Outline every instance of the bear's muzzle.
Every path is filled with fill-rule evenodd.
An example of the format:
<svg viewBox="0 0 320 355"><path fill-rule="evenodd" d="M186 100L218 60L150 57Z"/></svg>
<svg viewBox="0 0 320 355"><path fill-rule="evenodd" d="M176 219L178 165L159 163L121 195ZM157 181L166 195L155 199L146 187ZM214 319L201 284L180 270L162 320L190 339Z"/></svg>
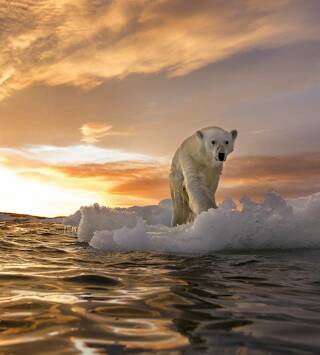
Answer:
<svg viewBox="0 0 320 355"><path fill-rule="evenodd" d="M226 154L222 152L221 151L218 155L218 160L221 161L225 161L226 157Z"/></svg>

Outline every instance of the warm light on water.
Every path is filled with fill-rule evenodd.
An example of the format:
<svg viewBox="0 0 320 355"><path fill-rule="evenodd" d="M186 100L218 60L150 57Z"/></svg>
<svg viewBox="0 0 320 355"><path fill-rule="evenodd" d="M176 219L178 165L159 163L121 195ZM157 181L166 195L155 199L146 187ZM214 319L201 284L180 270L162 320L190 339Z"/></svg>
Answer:
<svg viewBox="0 0 320 355"><path fill-rule="evenodd" d="M0 313L0 346L3 353L26 354L37 353L86 354L160 351L164 353L245 353L256 352L260 354L302 352L317 353L319 349L319 294L320 290L318 261L320 256L320 250L266 251L223 253L201 256L183 256L144 252L114 253L96 251L84 244L77 244L75 237L63 235L63 225L9 221L0 223Z"/></svg>

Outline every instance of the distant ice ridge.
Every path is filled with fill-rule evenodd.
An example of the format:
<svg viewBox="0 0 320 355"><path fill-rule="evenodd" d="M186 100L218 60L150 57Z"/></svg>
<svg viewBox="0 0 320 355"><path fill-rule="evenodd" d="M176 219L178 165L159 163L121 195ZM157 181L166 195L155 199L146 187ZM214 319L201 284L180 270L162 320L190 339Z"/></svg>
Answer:
<svg viewBox="0 0 320 355"><path fill-rule="evenodd" d="M169 201L161 202L158 206L136 207L125 209L111 209L97 205L80 208L80 221L78 229L78 240L88 242L93 248L110 251L130 251L137 250L182 253L203 253L226 250L237 250L244 249L249 250L272 249L311 248L320 248L320 192L307 197L294 199L285 199L275 191L267 193L262 203L256 203L244 196L240 201L242 205L238 210L235 203L230 199L225 199L218 209L212 209L199 215L193 223L173 228L169 226L171 211L171 205Z"/></svg>

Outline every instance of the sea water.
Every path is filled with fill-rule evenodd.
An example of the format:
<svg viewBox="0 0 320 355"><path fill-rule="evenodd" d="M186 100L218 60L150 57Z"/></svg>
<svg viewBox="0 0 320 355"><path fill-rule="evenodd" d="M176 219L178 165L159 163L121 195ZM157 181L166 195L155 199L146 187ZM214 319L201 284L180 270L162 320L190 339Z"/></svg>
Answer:
<svg viewBox="0 0 320 355"><path fill-rule="evenodd" d="M288 353L303 354L320 352L320 301L319 196L315 195L302 199L289 201L272 192L259 205L245 199L241 210L228 200L217 210L209 211L199 216L193 224L174 228L168 227L168 205L150 209L114 210L95 206L83 208L73 220L78 229L78 236L65 234L64 224L14 219L0 221L0 351L6 354L111 354L156 352L160 354L198 353L217 354L253 354Z"/></svg>

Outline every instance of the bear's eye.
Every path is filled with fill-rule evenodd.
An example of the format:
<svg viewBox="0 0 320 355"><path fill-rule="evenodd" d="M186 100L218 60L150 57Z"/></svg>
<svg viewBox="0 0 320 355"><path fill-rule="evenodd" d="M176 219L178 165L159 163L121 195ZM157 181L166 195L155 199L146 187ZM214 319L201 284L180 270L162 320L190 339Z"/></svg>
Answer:
<svg viewBox="0 0 320 355"><path fill-rule="evenodd" d="M228 145L229 143L228 139L226 142L225 140L225 144Z"/></svg>
<svg viewBox="0 0 320 355"><path fill-rule="evenodd" d="M217 142L213 140L211 141L212 145L213 145Z"/></svg>

